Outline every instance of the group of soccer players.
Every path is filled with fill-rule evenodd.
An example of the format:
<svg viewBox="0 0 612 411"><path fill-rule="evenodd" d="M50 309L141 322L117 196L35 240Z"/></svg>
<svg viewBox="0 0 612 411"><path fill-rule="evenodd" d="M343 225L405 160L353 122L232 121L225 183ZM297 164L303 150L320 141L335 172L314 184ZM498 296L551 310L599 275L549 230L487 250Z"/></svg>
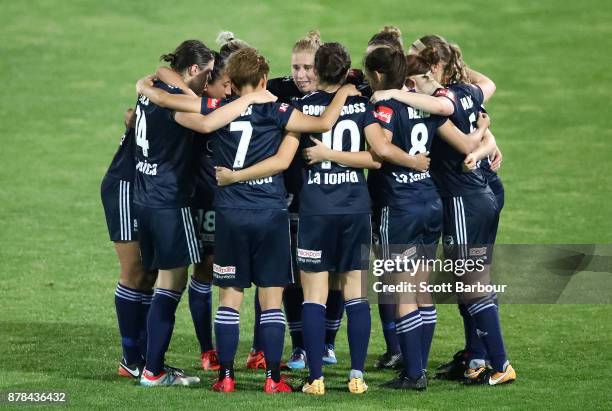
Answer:
<svg viewBox="0 0 612 411"><path fill-rule="evenodd" d="M183 41L174 52L160 57L170 65L137 82L137 106L126 114L126 133L101 185L102 197L110 236L118 256L121 270L115 301L123 352L118 374L138 379L145 386L192 385L200 380L164 363L173 330L175 312L188 281L188 267L194 265L188 289L189 305L201 352L201 368L219 371L214 391L235 392L234 362L239 340L240 311L244 289L256 285L253 347L246 366L266 369L265 393L292 392L281 373L281 367L310 369L303 393L324 395L323 364L335 364L335 336L346 309L351 368L347 390L357 394L367 392L364 369L371 329L370 310L363 285L369 262L362 252L369 249L373 235L382 242L383 258L403 254L417 246L414 253L431 253L441 236L454 258L470 258L473 246L486 246L489 258L503 201L503 187L494 171L502 161L482 105L496 90L492 80L466 67L458 47L435 35L422 37L404 52L399 30L386 26L368 42L363 70L352 69L348 51L339 43L322 43L316 30L296 42L292 51L292 76L268 80L269 63L253 48L226 31L219 36L220 51L212 51L198 40ZM377 362L377 368L401 368L400 374L384 387L421 390L427 387L427 359L436 321L435 307L426 296L379 305L387 349ZM436 371L441 378L462 379L468 383L496 385L513 381L517 377L505 354L495 295L470 295L460 299L466 339L465 349ZM286 322L292 339L292 355L286 365L281 362ZM219 287L219 305L212 323L211 283ZM427 280L429 273L424 269L416 278ZM393 273L398 280L408 273Z"/></svg>

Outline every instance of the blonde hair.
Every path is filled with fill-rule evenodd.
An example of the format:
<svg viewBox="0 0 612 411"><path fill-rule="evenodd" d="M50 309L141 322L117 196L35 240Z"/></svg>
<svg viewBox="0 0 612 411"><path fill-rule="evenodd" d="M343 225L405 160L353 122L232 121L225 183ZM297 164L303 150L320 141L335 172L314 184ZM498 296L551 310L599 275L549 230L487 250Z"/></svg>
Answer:
<svg viewBox="0 0 612 411"><path fill-rule="evenodd" d="M320 33L318 29L315 29L308 32L306 36L298 40L293 46L292 53L306 52L310 52L315 54L321 45L321 38Z"/></svg>
<svg viewBox="0 0 612 411"><path fill-rule="evenodd" d="M219 53L223 59L226 59L234 52L241 49L251 47L248 43L240 39L235 38L234 32L229 31L222 31L217 35L216 42L220 48Z"/></svg>

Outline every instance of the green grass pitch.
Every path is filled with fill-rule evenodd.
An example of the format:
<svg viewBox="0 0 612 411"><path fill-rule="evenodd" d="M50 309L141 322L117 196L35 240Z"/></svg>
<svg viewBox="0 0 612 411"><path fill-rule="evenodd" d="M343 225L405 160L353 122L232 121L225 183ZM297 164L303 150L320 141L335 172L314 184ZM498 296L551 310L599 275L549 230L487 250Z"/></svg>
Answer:
<svg viewBox="0 0 612 411"><path fill-rule="evenodd" d="M115 375L120 349L112 296L118 269L112 245L108 240L98 188L122 132L123 111L135 102L135 80L158 66L157 57L187 38L200 38L212 47L218 30L229 29L255 46L270 60L273 76L288 73L291 44L313 27L321 28L323 40L342 42L350 48L355 66L360 66L367 39L385 23L400 26L406 43L424 33L438 33L460 44L468 64L494 78L499 89L488 107L493 119L492 128L506 157L501 172L507 191L499 236L499 243L612 243L612 182L609 175L612 137L608 99L612 93L612 3L602 0L571 2L543 0L423 2L409 1L319 1L145 2L76 0L0 1L0 74L2 94L0 111L0 390L67 391L70 407L104 409L171 408L194 409L316 409L611 409L612 307L604 305L548 305L502 306L501 313L509 355L518 373L518 382L506 387L473 389L434 380L425 393L383 391L376 386L393 375L369 369L366 376L372 390L363 396L351 396L344 390L349 358L344 330L338 336L339 366L326 369L328 395L313 399L300 394L268 397L261 393L262 374L238 370L238 392L228 396L213 393L207 381L215 376L196 370L198 350L185 300L179 307L176 329L168 356L169 362L202 376L204 384L196 389L144 389ZM462 343L462 326L455 306L439 306L439 323L432 348L431 368L448 358ZM251 293L244 305L238 366L245 360L252 332ZM384 347L375 305L368 366Z"/></svg>

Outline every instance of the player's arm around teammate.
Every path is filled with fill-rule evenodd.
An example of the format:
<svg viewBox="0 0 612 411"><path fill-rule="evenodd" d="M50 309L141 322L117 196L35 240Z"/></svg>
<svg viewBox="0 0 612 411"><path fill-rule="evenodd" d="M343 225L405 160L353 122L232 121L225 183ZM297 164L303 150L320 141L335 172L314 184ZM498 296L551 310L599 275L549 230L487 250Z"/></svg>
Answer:
<svg viewBox="0 0 612 411"><path fill-rule="evenodd" d="M175 110L175 120L184 127L189 128L202 134L208 134L228 124L242 113L252 104L261 104L269 102L273 102L278 99L266 90L261 90L256 93L251 93L230 103L207 115L199 114L202 107L202 98L198 97L172 94L152 86L153 77L147 76L137 81L137 91L154 103L169 109Z"/></svg>

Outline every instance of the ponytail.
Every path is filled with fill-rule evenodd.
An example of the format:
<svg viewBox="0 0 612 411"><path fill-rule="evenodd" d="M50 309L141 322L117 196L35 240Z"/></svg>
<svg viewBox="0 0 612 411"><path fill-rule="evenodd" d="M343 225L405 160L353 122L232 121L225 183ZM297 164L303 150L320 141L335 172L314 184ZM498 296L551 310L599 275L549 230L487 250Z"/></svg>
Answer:
<svg viewBox="0 0 612 411"><path fill-rule="evenodd" d="M467 67L463 60L461 51L458 45L453 44L449 44L450 56L449 60L446 66L444 73L446 79L448 84L457 83L470 83L469 75L467 71Z"/></svg>
<svg viewBox="0 0 612 411"><path fill-rule="evenodd" d="M197 40L186 40L179 45L174 52L168 53L160 56L160 60L168 62L171 68L178 72L182 72L194 64L201 68L202 68L209 64L214 58L212 52L201 42Z"/></svg>

